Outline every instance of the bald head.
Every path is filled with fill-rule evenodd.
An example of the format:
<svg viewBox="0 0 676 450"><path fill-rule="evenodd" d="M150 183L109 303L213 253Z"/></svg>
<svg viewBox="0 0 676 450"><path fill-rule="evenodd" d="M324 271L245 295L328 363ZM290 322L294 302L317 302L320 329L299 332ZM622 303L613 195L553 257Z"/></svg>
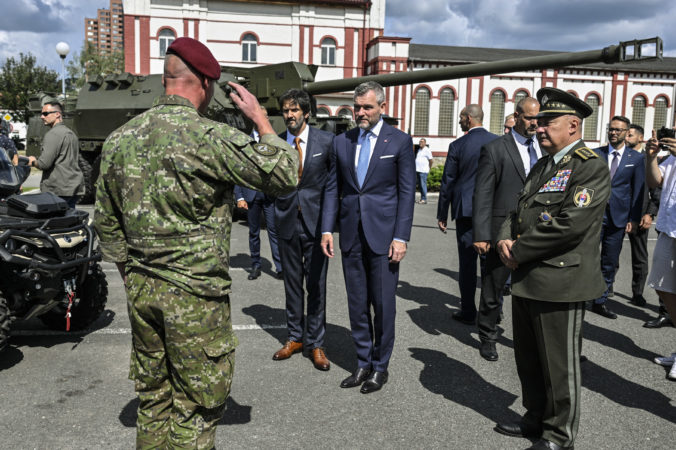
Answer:
<svg viewBox="0 0 676 450"><path fill-rule="evenodd" d="M205 112L208 104L213 94L213 82L197 72L187 64L176 54L167 54L164 63L164 71L162 81L165 88L166 95L177 95L188 99L201 112Z"/></svg>
<svg viewBox="0 0 676 450"><path fill-rule="evenodd" d="M479 105L475 104L470 104L461 110L459 123L463 132L466 132L472 128L482 125L483 119L483 111Z"/></svg>

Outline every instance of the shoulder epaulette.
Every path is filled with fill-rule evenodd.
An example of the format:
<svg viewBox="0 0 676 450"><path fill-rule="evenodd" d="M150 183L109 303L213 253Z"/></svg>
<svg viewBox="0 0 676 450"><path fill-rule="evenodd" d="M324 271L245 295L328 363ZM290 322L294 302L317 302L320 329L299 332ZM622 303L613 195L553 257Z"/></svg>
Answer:
<svg viewBox="0 0 676 450"><path fill-rule="evenodd" d="M574 153L581 158L581 159L586 160L593 158L599 158L598 154L589 148L585 147L581 147L581 148L576 149Z"/></svg>

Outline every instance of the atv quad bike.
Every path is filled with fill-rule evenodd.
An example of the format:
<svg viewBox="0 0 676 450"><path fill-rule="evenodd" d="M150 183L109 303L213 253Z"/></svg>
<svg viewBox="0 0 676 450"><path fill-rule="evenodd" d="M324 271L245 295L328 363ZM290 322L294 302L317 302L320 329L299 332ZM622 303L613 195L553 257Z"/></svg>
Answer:
<svg viewBox="0 0 676 450"><path fill-rule="evenodd" d="M27 194L19 195L20 186L30 174L30 167L26 166L27 158L21 158L19 166L14 167L5 152L0 148L0 351L4 350L8 342L10 323L15 320L23 320L37 317L51 329L60 330L82 330L90 326L103 312L107 298L107 282L99 263L101 255L95 248L95 235L87 212L69 208L61 198L51 193Z"/></svg>

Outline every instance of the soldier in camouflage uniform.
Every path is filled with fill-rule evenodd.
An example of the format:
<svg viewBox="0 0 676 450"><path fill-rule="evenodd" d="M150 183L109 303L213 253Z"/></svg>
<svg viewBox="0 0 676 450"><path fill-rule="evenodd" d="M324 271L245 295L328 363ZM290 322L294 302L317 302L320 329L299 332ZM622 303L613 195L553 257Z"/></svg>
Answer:
<svg viewBox="0 0 676 450"><path fill-rule="evenodd" d="M137 424L137 448L214 448L215 425L222 416L232 379L236 338L232 332L229 297L231 281L228 272L229 248L234 185L246 186L275 196L287 193L297 185L298 162L296 152L275 134L253 95L240 86L231 83L233 102L256 124L262 136L258 144L247 135L227 125L201 117L213 94L213 82L220 77L220 66L204 45L190 38L179 38L167 50L163 82L167 92L156 99L154 106L111 134L104 144L95 211L95 224L105 259L116 263L125 281L133 340L130 373L140 400Z"/></svg>

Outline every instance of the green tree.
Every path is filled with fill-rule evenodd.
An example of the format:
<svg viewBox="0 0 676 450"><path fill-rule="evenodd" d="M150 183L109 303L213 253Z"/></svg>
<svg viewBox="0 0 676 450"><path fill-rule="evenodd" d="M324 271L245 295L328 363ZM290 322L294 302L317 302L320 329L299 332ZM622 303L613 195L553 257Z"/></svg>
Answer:
<svg viewBox="0 0 676 450"><path fill-rule="evenodd" d="M43 66L37 66L35 57L31 54L20 53L18 59L11 57L7 58L0 68L0 107L10 111L17 121L27 122L31 114L29 110L29 96L31 92L43 91L50 92L60 92L59 78L58 73Z"/></svg>
<svg viewBox="0 0 676 450"><path fill-rule="evenodd" d="M124 68L124 57L123 52L119 50L110 53L104 52L100 52L90 41L85 41L80 54L74 54L67 66L68 75L72 82L75 88L81 88L88 79L101 75L118 74L123 72Z"/></svg>

